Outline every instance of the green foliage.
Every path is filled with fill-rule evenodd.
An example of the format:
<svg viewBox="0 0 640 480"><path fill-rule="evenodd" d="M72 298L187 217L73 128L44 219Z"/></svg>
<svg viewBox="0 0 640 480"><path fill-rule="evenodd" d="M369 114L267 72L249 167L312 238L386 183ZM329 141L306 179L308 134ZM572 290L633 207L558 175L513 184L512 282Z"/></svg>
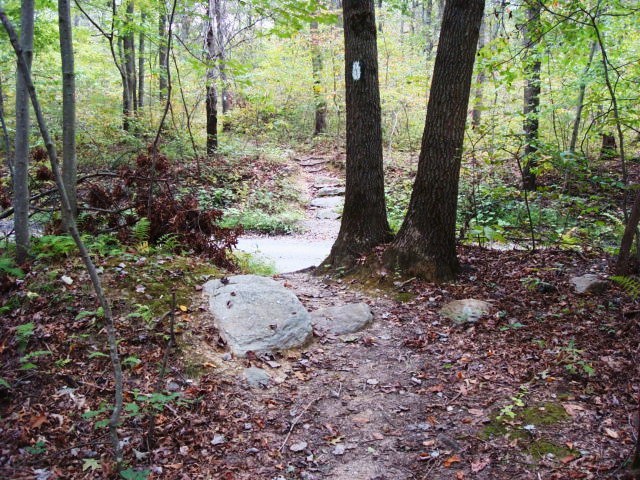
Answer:
<svg viewBox="0 0 640 480"><path fill-rule="evenodd" d="M128 480L147 480L151 472L147 469L143 470L137 470L129 468L124 470L120 471L120 475L123 479Z"/></svg>
<svg viewBox="0 0 640 480"><path fill-rule="evenodd" d="M67 257L73 254L77 251L76 245L72 237L65 235L44 235L44 236L34 238L32 247L33 253L38 259L57 259L61 257Z"/></svg>
<svg viewBox="0 0 640 480"><path fill-rule="evenodd" d="M628 295L635 301L640 295L640 279L635 276L611 276L609 279L621 286Z"/></svg>
<svg viewBox="0 0 640 480"><path fill-rule="evenodd" d="M241 226L246 230L273 234L292 233L296 231L298 222L303 218L302 214L297 212L285 212L273 214L269 214L259 210L250 210L242 211L234 208L228 210L220 223L222 227L232 228L231 227Z"/></svg>
<svg viewBox="0 0 640 480"><path fill-rule="evenodd" d="M497 420L502 420L506 419L513 420L516 416L515 408L523 408L525 405L523 398L529 393L527 385L521 385L519 391L516 395L511 397L511 403L508 404L501 408L499 415L497 416Z"/></svg>
<svg viewBox="0 0 640 480"><path fill-rule="evenodd" d="M272 261L263 258L259 255L254 255L242 252L234 252L234 258L240 271L244 274L252 274L264 276L273 276L276 272L275 265Z"/></svg>
<svg viewBox="0 0 640 480"><path fill-rule="evenodd" d="M24 272L16 266L15 261L11 258L7 256L0 256L0 276L5 275L9 275L14 277L21 278L24 276Z"/></svg>
<svg viewBox="0 0 640 480"><path fill-rule="evenodd" d="M16 341L18 345L18 349L20 352L24 352L27 346L29 340L33 335L35 330L35 326L33 322L29 322L24 324L18 325L16 328Z"/></svg>
<svg viewBox="0 0 640 480"><path fill-rule="evenodd" d="M583 358L584 351L576 347L574 339L571 339L566 346L563 346L558 353L558 359L561 364L563 364L568 373L575 375L585 375L588 377L595 375L595 368Z"/></svg>
<svg viewBox="0 0 640 480"><path fill-rule="evenodd" d="M153 319L153 313L152 308L148 305L136 304L136 310L133 312L127 315L127 318L137 318L142 319L146 324L150 323Z"/></svg>
<svg viewBox="0 0 640 480"><path fill-rule="evenodd" d="M133 229L132 233L133 237L137 243L149 242L150 226L151 226L150 222L147 218L143 217L138 220Z"/></svg>

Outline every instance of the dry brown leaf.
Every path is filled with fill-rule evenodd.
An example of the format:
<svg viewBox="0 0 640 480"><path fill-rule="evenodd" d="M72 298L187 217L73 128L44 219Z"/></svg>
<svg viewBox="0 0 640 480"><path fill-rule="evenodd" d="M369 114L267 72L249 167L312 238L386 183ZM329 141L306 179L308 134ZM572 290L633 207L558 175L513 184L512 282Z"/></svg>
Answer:
<svg viewBox="0 0 640 480"><path fill-rule="evenodd" d="M461 458L458 454L454 454L443 462L443 464L446 468L450 468L452 464L461 462Z"/></svg>
<svg viewBox="0 0 640 480"><path fill-rule="evenodd" d="M32 417L30 424L30 428L34 429L38 428L43 425L46 422L47 418L45 414L34 417Z"/></svg>
<svg viewBox="0 0 640 480"><path fill-rule="evenodd" d="M581 405L573 403L563 403L562 405L564 408L567 414L573 418L577 416L579 412L585 411L585 407Z"/></svg>
<svg viewBox="0 0 640 480"><path fill-rule="evenodd" d="M474 416L483 416L484 414L484 410L480 409L470 408L472 409L468 409L468 413Z"/></svg>

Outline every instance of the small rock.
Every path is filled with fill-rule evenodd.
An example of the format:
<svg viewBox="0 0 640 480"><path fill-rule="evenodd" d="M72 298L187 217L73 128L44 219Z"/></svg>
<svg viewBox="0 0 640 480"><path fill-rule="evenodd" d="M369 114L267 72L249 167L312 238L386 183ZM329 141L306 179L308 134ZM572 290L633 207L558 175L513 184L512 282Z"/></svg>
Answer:
<svg viewBox="0 0 640 480"><path fill-rule="evenodd" d="M211 444L215 446L216 445L220 445L225 443L226 442L226 438L222 435L218 434L215 434L213 440L212 438Z"/></svg>
<svg viewBox="0 0 640 480"><path fill-rule="evenodd" d="M308 445L306 441L302 441L292 444L289 448L290 450L294 452L298 452L302 451L306 449Z"/></svg>
<svg viewBox="0 0 640 480"><path fill-rule="evenodd" d="M377 379L371 378L369 380L368 378L366 382L368 385L372 385L374 386L379 384L379 381Z"/></svg>
<svg viewBox="0 0 640 480"><path fill-rule="evenodd" d="M340 456L345 454L346 448L344 444L338 443L340 444L336 444L334 449L332 453L337 456Z"/></svg>
<svg viewBox="0 0 640 480"><path fill-rule="evenodd" d="M317 330L335 335L341 335L354 333L363 329L373 320L373 315L369 306L365 303L357 303L320 309L310 314L312 324Z"/></svg>
<svg viewBox="0 0 640 480"><path fill-rule="evenodd" d="M443 306L440 312L440 314L460 324L477 322L481 317L488 314L492 305L485 301L471 298L467 299L452 301Z"/></svg>
<svg viewBox="0 0 640 480"><path fill-rule="evenodd" d="M593 293L596 294L601 293L608 288L608 282L593 274L587 274L580 276L573 277L569 280L573 285L576 293L581 294Z"/></svg>
<svg viewBox="0 0 640 480"><path fill-rule="evenodd" d="M243 373L244 378L249 386L252 388L264 388L268 386L271 380L270 376L265 370L255 367L251 367L245 369Z"/></svg>

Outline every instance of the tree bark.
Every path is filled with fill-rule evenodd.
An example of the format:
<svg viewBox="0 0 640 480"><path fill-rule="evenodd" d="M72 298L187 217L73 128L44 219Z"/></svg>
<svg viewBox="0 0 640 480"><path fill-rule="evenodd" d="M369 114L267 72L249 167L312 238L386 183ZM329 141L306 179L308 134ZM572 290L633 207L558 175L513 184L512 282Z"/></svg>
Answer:
<svg viewBox="0 0 640 480"><path fill-rule="evenodd" d="M62 85L63 93L62 97L63 119L63 150L62 171L63 181L70 205L71 214L75 218L77 214L77 194L76 190L77 182L76 132L75 78L73 45L72 36L72 27L70 9L70 0L58 0L60 49L62 69ZM69 219L63 218L68 229Z"/></svg>
<svg viewBox="0 0 640 480"><path fill-rule="evenodd" d="M459 264L456 253L455 235L458 187L466 118L479 31L484 8L484 0L449 0L445 4L430 93L417 173L407 214L395 240L385 254L384 261L390 270L436 282L452 280L458 274Z"/></svg>
<svg viewBox="0 0 640 480"><path fill-rule="evenodd" d="M158 30L158 57L159 79L159 98L162 103L164 101L167 89L167 74L166 67L168 63L167 61L168 55L167 51L166 28L166 13L162 9L159 13ZM161 10L163 5L160 6Z"/></svg>
<svg viewBox="0 0 640 480"><path fill-rule="evenodd" d="M30 247L30 232L28 220L29 216L29 180L28 176L29 162L29 135L30 127L29 104L29 94L27 88L27 84L23 75L17 75L16 84L16 125L14 155L14 173L13 184L14 226L16 246L16 263L20 265L27 260ZM21 16L20 47L29 70L31 69L33 54L34 22L34 0L21 0Z"/></svg>
<svg viewBox="0 0 640 480"><path fill-rule="evenodd" d="M346 131L346 194L340 230L329 256L321 266L330 268L351 267L360 256L369 252L373 247L391 240L392 236L387 219L385 202L381 126L381 115L378 73L375 13L373 0L344 0L343 5L345 49L346 105L347 126Z"/></svg>
<svg viewBox="0 0 640 480"><path fill-rule="evenodd" d="M318 30L319 26L317 21L312 21L310 26L311 34L312 75L313 79L313 91L315 111L315 117L314 136L320 135L326 133L326 121L327 105L323 94L322 81L322 56L319 44L320 40Z"/></svg>
<svg viewBox="0 0 640 480"><path fill-rule="evenodd" d="M140 111L144 106L145 84L145 36L142 28L139 34L138 51L138 85L137 100L138 100L137 107ZM142 11L140 17L141 25L144 25L146 21L146 14Z"/></svg>
<svg viewBox="0 0 640 480"><path fill-rule="evenodd" d="M222 127L222 131L229 131L230 125L225 120L225 115L231 108L231 98L229 90L229 84L227 76L226 67L227 52L226 47L227 35L225 18L226 16L226 7L225 0L215 0L214 5L215 9L218 56L217 62L221 86L221 104L223 116Z"/></svg>
<svg viewBox="0 0 640 480"><path fill-rule="evenodd" d="M480 68L477 73L476 78L475 95L474 104L472 112L472 120L471 124L473 129L477 129L480 125L482 116L483 104L484 83L486 79L486 74L484 68ZM479 53L485 45L485 32L486 28L484 18L481 24L477 49Z"/></svg>
<svg viewBox="0 0 640 480"><path fill-rule="evenodd" d="M586 90L586 76L590 69L598 45L596 41L592 41L591 45L588 60L583 72L580 80L578 96L576 104L576 111L569 148L569 152L575 152L576 145L582 117L582 113L584 105L584 98Z"/></svg>
<svg viewBox="0 0 640 480"><path fill-rule="evenodd" d="M127 79L123 88L127 88L127 94L122 97L127 99L128 106L125 110L125 115L132 118L137 110L138 101L137 96L136 67L135 56L135 36L132 27L134 8L134 0L130 0L127 4L126 9L125 24L126 31L122 38L122 45L124 61L124 66Z"/></svg>
<svg viewBox="0 0 640 480"><path fill-rule="evenodd" d="M6 164L10 174L11 179L13 180L14 174L14 164L11 149L11 145L8 129L6 123L5 117L4 102L4 94L2 84L2 79L0 76L0 126L2 130L3 142L6 158Z"/></svg>
<svg viewBox="0 0 640 480"><path fill-rule="evenodd" d="M536 157L538 149L539 114L541 86L541 62L536 47L539 40L541 5L539 0L528 0L526 10L526 21L523 28L525 54L524 59L524 72L525 80L523 113L524 117L523 127L524 135L524 150L522 170L522 181L524 190L532 191L536 189L537 181L535 170L537 164Z"/></svg>
<svg viewBox="0 0 640 480"><path fill-rule="evenodd" d="M207 54L208 67L207 71L206 98L206 150L208 155L212 155L217 151L218 143L217 125L218 123L218 113L217 106L218 100L217 83L219 76L218 66L219 50L217 43L217 36L216 31L218 27L215 12L218 7L217 2L220 0L209 0L207 6L207 12L208 24L205 41L205 47Z"/></svg>

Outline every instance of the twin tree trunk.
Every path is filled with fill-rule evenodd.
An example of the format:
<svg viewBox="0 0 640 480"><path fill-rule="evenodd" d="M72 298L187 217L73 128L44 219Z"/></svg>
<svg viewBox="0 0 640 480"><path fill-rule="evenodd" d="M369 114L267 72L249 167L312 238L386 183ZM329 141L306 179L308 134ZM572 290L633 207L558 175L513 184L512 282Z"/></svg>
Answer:
<svg viewBox="0 0 640 480"><path fill-rule="evenodd" d="M343 5L345 49L346 106L346 194L340 230L329 256L321 266L332 268L352 266L359 257L378 245L390 241L392 236L387 219L385 202L381 129L381 112L379 91L375 16L373 0L344 0Z"/></svg>
<svg viewBox="0 0 640 480"><path fill-rule="evenodd" d="M429 99L417 173L407 214L398 235L385 254L385 263L392 270L398 269L408 275L439 282L454 279L459 270L459 264L456 253L455 231L457 207L458 185L464 135L473 69L479 33L484 7L484 0L449 0L445 4Z"/></svg>
<svg viewBox="0 0 640 480"><path fill-rule="evenodd" d="M30 235L28 222L29 216L29 187L28 183L29 151L29 132L30 128L29 105L29 95L26 82L23 75L18 74L16 82L16 115L13 190L14 194L14 226L16 246L16 264L22 264L27 260L30 246ZM27 67L31 68L33 53L34 25L34 0L22 0L21 5L21 19L20 44Z"/></svg>
<svg viewBox="0 0 640 480"><path fill-rule="evenodd" d="M541 86L541 63L539 55L535 48L539 40L540 30L540 24L541 4L539 0L529 0L526 9L526 21L523 29L525 53L524 62L524 72L525 80L523 113L524 117L523 127L525 143L522 170L523 189L530 191L536 190L536 176L535 169L537 165L536 158L538 147L539 113Z"/></svg>

